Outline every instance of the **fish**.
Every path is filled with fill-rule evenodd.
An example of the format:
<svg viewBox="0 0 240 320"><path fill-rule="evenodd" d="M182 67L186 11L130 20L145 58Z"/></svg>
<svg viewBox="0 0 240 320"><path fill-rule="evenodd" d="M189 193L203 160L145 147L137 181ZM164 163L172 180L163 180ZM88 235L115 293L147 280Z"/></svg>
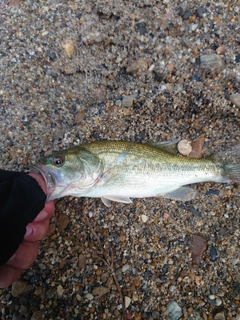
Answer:
<svg viewBox="0 0 240 320"><path fill-rule="evenodd" d="M131 198L165 197L164 198L184 201L188 201L194 198L196 194L196 190L187 185L191 184L209 181L220 183L240 182L240 162L227 164L217 157L212 157L197 159L180 156L176 155L176 141L155 143L142 143L122 141L103 141L101 142L93 142L84 144L60 151L40 159L38 163L32 166L30 172L40 173L43 177L47 186L47 199L52 200L66 196L100 198L105 205L109 207L112 201L128 204L132 202Z"/></svg>

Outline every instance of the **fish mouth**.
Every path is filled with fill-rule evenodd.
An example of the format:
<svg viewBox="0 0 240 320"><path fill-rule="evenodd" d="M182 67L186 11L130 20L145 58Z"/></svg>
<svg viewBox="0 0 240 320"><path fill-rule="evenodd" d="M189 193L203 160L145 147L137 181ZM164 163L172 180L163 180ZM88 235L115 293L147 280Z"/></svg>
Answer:
<svg viewBox="0 0 240 320"><path fill-rule="evenodd" d="M52 196L56 188L57 183L53 173L51 172L49 168L46 168L46 166L39 164L35 165L32 165L30 168L30 173L34 173L39 174L43 177L46 184L47 190L47 201L52 200L53 200Z"/></svg>

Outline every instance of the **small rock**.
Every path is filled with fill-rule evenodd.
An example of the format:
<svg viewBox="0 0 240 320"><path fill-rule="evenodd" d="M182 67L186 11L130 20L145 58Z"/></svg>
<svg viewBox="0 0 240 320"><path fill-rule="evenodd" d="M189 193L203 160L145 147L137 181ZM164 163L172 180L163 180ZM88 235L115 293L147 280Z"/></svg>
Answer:
<svg viewBox="0 0 240 320"><path fill-rule="evenodd" d="M20 0L11 0L9 4L9 6L18 6L20 4Z"/></svg>
<svg viewBox="0 0 240 320"><path fill-rule="evenodd" d="M138 23L137 23L135 27L135 31L141 35L143 35L147 33L146 24L145 22L140 22Z"/></svg>
<svg viewBox="0 0 240 320"><path fill-rule="evenodd" d="M214 294L212 295L217 294L218 290L218 287L217 286L214 286L210 287L210 289L211 294Z"/></svg>
<svg viewBox="0 0 240 320"><path fill-rule="evenodd" d="M191 16L191 10L187 10L184 14L182 18L184 19L182 20L186 20L190 18L189 17Z"/></svg>
<svg viewBox="0 0 240 320"><path fill-rule="evenodd" d="M189 8L188 3L189 2L185 1L181 3L179 7L179 12L180 16L183 16L188 9Z"/></svg>
<svg viewBox="0 0 240 320"><path fill-rule="evenodd" d="M43 292L43 288L41 287L37 287L34 292L34 293L36 296L40 296Z"/></svg>
<svg viewBox="0 0 240 320"><path fill-rule="evenodd" d="M204 7L204 5L201 5L201 6L197 8L196 12L196 16L201 18L202 17L205 10Z"/></svg>
<svg viewBox="0 0 240 320"><path fill-rule="evenodd" d="M225 320L226 318L224 314L224 312L220 312L222 313L218 313L214 316L214 320Z"/></svg>
<svg viewBox="0 0 240 320"><path fill-rule="evenodd" d="M194 158L200 158L202 157L202 153L205 140L205 137L200 137L200 138L191 142L192 151L191 152L189 155L189 157Z"/></svg>
<svg viewBox="0 0 240 320"><path fill-rule="evenodd" d="M22 305L21 306L19 310L19 313L22 315L26 315L28 311L28 308L26 306Z"/></svg>
<svg viewBox="0 0 240 320"><path fill-rule="evenodd" d="M167 320L176 320L180 319L183 314L181 307L174 301L171 301L168 305L164 313L164 319Z"/></svg>
<svg viewBox="0 0 240 320"><path fill-rule="evenodd" d="M98 286L100 287L95 287L92 291L92 293L94 296L99 295L103 295L107 293L108 291L109 293L109 289L108 288L103 286Z"/></svg>
<svg viewBox="0 0 240 320"><path fill-rule="evenodd" d="M143 214L142 216L141 214L141 218L144 223L148 221L149 217Z"/></svg>
<svg viewBox="0 0 240 320"><path fill-rule="evenodd" d="M129 304L130 306L131 300L128 296L127 296L125 296L124 299L125 308L128 308Z"/></svg>
<svg viewBox="0 0 240 320"><path fill-rule="evenodd" d="M86 44L91 44L98 43L102 42L104 38L102 33L98 31L94 31L96 32L89 32L84 36L82 37L82 41Z"/></svg>
<svg viewBox="0 0 240 320"><path fill-rule="evenodd" d="M48 237L52 236L55 231L56 225L55 227L55 223L51 223L48 228L46 235L46 237Z"/></svg>
<svg viewBox="0 0 240 320"><path fill-rule="evenodd" d="M138 58L138 59L131 63L130 66L127 67L126 72L130 74L134 74L138 72L144 71L148 69L148 65L147 60L142 58Z"/></svg>
<svg viewBox="0 0 240 320"><path fill-rule="evenodd" d="M218 55L224 54L226 50L225 49L223 46L219 46L216 50L217 54L220 54Z"/></svg>
<svg viewBox="0 0 240 320"><path fill-rule="evenodd" d="M89 300L93 300L94 298L93 294L89 293L88 293L84 296Z"/></svg>
<svg viewBox="0 0 240 320"><path fill-rule="evenodd" d="M184 140L179 141L179 142L177 146L179 152L183 155L187 156L191 153L192 149L191 142L189 141L184 139Z"/></svg>
<svg viewBox="0 0 240 320"><path fill-rule="evenodd" d="M49 289L46 293L46 297L49 299L53 298L55 296L56 292L56 288L53 288Z"/></svg>
<svg viewBox="0 0 240 320"><path fill-rule="evenodd" d="M235 56L235 62L238 63L240 62L240 54L239 54Z"/></svg>
<svg viewBox="0 0 240 320"><path fill-rule="evenodd" d="M122 103L122 107L132 107L133 105L134 100L136 97L135 95L131 95L129 96L123 96Z"/></svg>
<svg viewBox="0 0 240 320"><path fill-rule="evenodd" d="M75 50L75 46L73 41L68 41L63 44L62 45L65 51L65 52L69 58L71 58Z"/></svg>
<svg viewBox="0 0 240 320"><path fill-rule="evenodd" d="M200 68L212 73L214 73L212 72L218 73L224 69L225 68L225 64L222 58L217 54L211 54L209 55L201 55L200 58Z"/></svg>
<svg viewBox="0 0 240 320"><path fill-rule="evenodd" d="M190 243L192 254L192 263L198 265L202 261L203 255L207 248L207 243L206 239L202 236L200 235L194 234Z"/></svg>
<svg viewBox="0 0 240 320"><path fill-rule="evenodd" d="M74 124L78 125L80 124L85 120L86 116L85 112L84 111L81 111L77 112L77 113L74 118Z"/></svg>
<svg viewBox="0 0 240 320"><path fill-rule="evenodd" d="M14 297L18 297L24 293L28 283L26 281L18 280L17 281L13 283L11 291L11 293L13 296Z"/></svg>
<svg viewBox="0 0 240 320"><path fill-rule="evenodd" d="M240 107L240 93L238 93L234 94L230 95L230 96L229 98L232 103L238 107Z"/></svg>
<svg viewBox="0 0 240 320"><path fill-rule="evenodd" d="M212 245L210 249L210 261L214 262L217 258L218 256L216 248Z"/></svg>
<svg viewBox="0 0 240 320"><path fill-rule="evenodd" d="M85 269L86 265L86 256L85 256L82 254L80 254L78 258L78 267L81 269Z"/></svg>
<svg viewBox="0 0 240 320"><path fill-rule="evenodd" d="M44 310L38 310L40 311L35 311L32 315L31 320L40 320L44 319L44 312L45 314Z"/></svg>
<svg viewBox="0 0 240 320"><path fill-rule="evenodd" d="M58 218L57 223L58 231L61 233L67 226L69 222L69 218L68 216L64 214L60 214Z"/></svg>
<svg viewBox="0 0 240 320"><path fill-rule="evenodd" d="M63 297L62 296L64 292L64 288L60 285L58 285L57 289L57 293L59 297Z"/></svg>
<svg viewBox="0 0 240 320"><path fill-rule="evenodd" d="M122 271L123 273L130 269L130 265L128 264L126 264L122 266Z"/></svg>

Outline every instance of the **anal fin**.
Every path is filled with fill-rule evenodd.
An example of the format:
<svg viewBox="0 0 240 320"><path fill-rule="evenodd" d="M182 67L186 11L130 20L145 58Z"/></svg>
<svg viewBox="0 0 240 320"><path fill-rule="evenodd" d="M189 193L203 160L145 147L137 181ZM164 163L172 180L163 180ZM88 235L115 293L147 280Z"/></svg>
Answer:
<svg viewBox="0 0 240 320"><path fill-rule="evenodd" d="M175 190L162 195L164 198L177 200L184 201L189 201L195 197L197 193L197 191L189 187L179 187L179 188Z"/></svg>
<svg viewBox="0 0 240 320"><path fill-rule="evenodd" d="M125 203L125 204L129 204L133 202L132 201L129 197L119 196L103 196L105 197L101 197L102 202L108 207L110 207L111 203L111 201Z"/></svg>

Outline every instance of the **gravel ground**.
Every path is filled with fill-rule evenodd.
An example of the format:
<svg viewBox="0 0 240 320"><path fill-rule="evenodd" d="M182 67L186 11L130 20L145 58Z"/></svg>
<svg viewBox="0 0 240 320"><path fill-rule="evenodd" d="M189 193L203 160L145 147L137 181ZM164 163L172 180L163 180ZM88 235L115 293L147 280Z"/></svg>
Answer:
<svg viewBox="0 0 240 320"><path fill-rule="evenodd" d="M0 152L1 168L24 171L45 152L96 140L112 139L144 142L164 140L205 138L205 155L217 152L239 143L240 105L240 40L239 1L179 1L175 0L97 1L28 1L9 7L6 1L0 1ZM136 200L130 205L114 204L108 209L100 200L67 197L56 202L56 215L52 219L47 238L42 242L37 260L12 287L0 291L1 319L124 319L148 319L235 319L240 320L240 236L239 225L240 187L236 184L229 185L206 183L195 186L199 191L198 196L190 202L184 203L160 198ZM196 264L192 255L194 244L198 240L203 244Z"/></svg>

